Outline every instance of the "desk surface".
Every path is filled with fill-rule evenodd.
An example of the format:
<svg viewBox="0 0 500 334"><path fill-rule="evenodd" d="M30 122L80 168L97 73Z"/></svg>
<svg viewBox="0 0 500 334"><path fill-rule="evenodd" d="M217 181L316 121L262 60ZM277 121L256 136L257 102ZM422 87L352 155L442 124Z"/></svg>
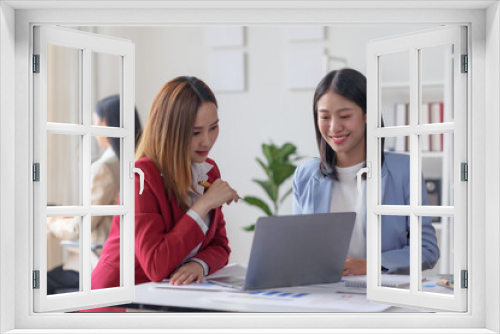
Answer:
<svg viewBox="0 0 500 334"><path fill-rule="evenodd" d="M163 306L209 312L214 311L239 312L422 312L422 311L389 306L380 304L370 303L366 298L365 289L359 288L346 288L343 283L338 283L310 286L272 289L250 292L241 292L228 288L216 286L210 283L204 283L187 287L175 287L166 282L160 283L144 283L136 286L134 304L145 305ZM446 294L446 288L441 288L442 292Z"/></svg>

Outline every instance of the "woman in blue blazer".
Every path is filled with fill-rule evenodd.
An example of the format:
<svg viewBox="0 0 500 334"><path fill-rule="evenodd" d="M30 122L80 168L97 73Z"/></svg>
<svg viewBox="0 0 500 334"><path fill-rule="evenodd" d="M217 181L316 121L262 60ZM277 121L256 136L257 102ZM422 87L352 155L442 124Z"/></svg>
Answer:
<svg viewBox="0 0 500 334"><path fill-rule="evenodd" d="M354 211L357 215L350 246L344 269L344 275L366 275L366 196L357 194L356 179L357 171L365 166L366 154L366 77L352 68L329 72L321 81L315 91L313 111L316 137L321 157L302 164L296 170L293 181L293 190L294 194L293 209L294 214L303 214ZM382 271L386 273L409 274L410 257L409 252L410 229L409 216L389 216L382 216ZM384 153L382 144L382 175L381 181L382 205L409 205L409 156L397 154ZM439 250L435 233L430 217L422 217L422 270L433 268L439 258ZM422 205L428 205L426 187L422 183Z"/></svg>

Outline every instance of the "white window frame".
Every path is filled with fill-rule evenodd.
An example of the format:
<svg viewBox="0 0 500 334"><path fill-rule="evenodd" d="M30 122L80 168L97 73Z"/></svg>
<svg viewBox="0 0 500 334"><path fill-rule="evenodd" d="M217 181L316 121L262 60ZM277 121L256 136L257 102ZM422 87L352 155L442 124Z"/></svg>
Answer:
<svg viewBox="0 0 500 334"><path fill-rule="evenodd" d="M458 247L454 251L454 276L456 280L452 294L440 294L425 292L420 289L422 278L421 261L422 243L422 217L449 216L454 218L453 235L450 236L452 245L466 245L467 209L467 190L469 182L462 182L460 175L461 163L467 163L467 130L466 126L467 104L467 73L461 73L461 55L467 55L466 26L457 26L440 27L423 31L370 41L367 48L367 77L368 81L367 114L367 165L371 166L367 183L367 274L368 278L367 295L371 301L430 310L463 311L467 309L467 290L461 287L460 280L461 270L467 270L467 247ZM451 89L452 88L454 120L435 124L422 124L419 119L422 94L421 87L421 50L427 48L452 44L454 48ZM453 192L454 203L450 206L424 206L421 202L422 195L421 180L422 170L419 134L455 133L452 165L454 169ZM382 258L381 247L381 215L398 215L410 217L410 289L393 289L380 286ZM410 117L408 126L381 127L381 57L399 52L408 52L409 60ZM409 164L410 184L410 203L406 205L383 205L381 195L381 137L409 136L410 140Z"/></svg>
<svg viewBox="0 0 500 334"><path fill-rule="evenodd" d="M0 325L2 331L29 329L58 328L67 333L71 327L92 328L98 333L98 329L127 328L149 327L156 328L193 328L192 332L204 332L204 328L224 329L235 328L274 328L277 333L282 327L318 329L356 327L361 332L387 332L392 328L399 333L419 331L445 332L449 329L463 328L466 333L491 333L500 331L500 322L497 317L500 311L499 258L495 256L485 265L485 252L499 254L499 227L495 222L500 221L500 178L498 174L500 138L498 134L500 101L498 94L500 87L499 51L500 47L500 13L497 1L471 1L457 2L439 1L416 3L406 6L401 2L370 2L369 10L363 2L333 1L329 3L300 1L291 3L251 1L229 4L223 9L214 1L194 4L188 1L183 3L171 2L163 4L164 8L142 11L127 9L103 11L96 8L106 6L106 2L78 2L79 9L86 5L88 9L41 10L51 6L64 6L59 2L28 2L4 1L1 5L0 21L1 65L1 157L1 227ZM29 238L32 219L29 176L31 171L30 148L32 128L30 98L30 29L34 23L55 24L69 22L76 25L89 25L110 24L114 25L207 24L263 24L268 23L287 24L351 24L361 22L365 24L466 24L469 28L470 52L474 74L469 77L469 127L470 177L474 179L469 195L470 201L469 220L474 227L469 229L472 248L469 244L469 290L470 310L464 314L447 313L425 314L281 314L264 315L226 314L195 315L171 314L167 315L141 314L115 315L38 315L32 313L31 262L26 262L33 239ZM15 201L9 200L15 185ZM15 132L5 128L15 123ZM148 1L135 6L152 6ZM15 147L11 146L12 140L9 134L15 137ZM15 113L5 109L14 107ZM489 140L483 139L486 131ZM486 276L489 283L486 292Z"/></svg>
<svg viewBox="0 0 500 334"><path fill-rule="evenodd" d="M34 201L34 270L39 272L39 288L34 290L34 312L71 311L111 305L125 304L131 301L134 295L134 270L135 266L134 249L134 180L133 169L135 140L134 113L135 98L134 87L135 77L134 44L127 40L79 31L72 29L42 25L34 27L34 54L39 55L39 72L33 74L34 90L34 162L39 164L40 181L33 183ZM80 263L80 290L76 292L47 296L47 252L46 217L76 217L81 216L79 245ZM47 52L47 45L69 48L79 51L79 123L73 124L47 122L47 101L48 97L47 80L48 65ZM72 181L80 192L81 203L73 206L57 206L47 207L47 134L54 134L79 136L80 148L78 155L80 179ZM120 286L106 289L91 290L91 266L90 262L91 226L91 215L121 216L120 229ZM91 126L92 109L91 98L92 53L113 55L120 58L120 116L121 123L120 127ZM120 205L107 205L95 206L91 205L91 177L90 173L91 157L91 140L93 136L114 137L121 138L120 153Z"/></svg>

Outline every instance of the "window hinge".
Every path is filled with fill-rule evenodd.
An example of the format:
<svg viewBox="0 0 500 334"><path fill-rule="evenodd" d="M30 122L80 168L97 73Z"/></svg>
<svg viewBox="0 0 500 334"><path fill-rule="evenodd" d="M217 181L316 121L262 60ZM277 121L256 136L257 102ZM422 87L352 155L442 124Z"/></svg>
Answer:
<svg viewBox="0 0 500 334"><path fill-rule="evenodd" d="M468 56L466 55L461 55L461 73L468 73Z"/></svg>
<svg viewBox="0 0 500 334"><path fill-rule="evenodd" d="M463 289L467 289L468 287L468 271L466 270L461 270L461 288Z"/></svg>
<svg viewBox="0 0 500 334"><path fill-rule="evenodd" d="M40 180L40 164L38 163L34 163L33 166L33 181L35 182L39 182Z"/></svg>
<svg viewBox="0 0 500 334"><path fill-rule="evenodd" d="M468 181L468 164L466 163L461 163L461 181Z"/></svg>
<svg viewBox="0 0 500 334"><path fill-rule="evenodd" d="M33 273L33 289L40 289L40 271L38 270L34 270Z"/></svg>
<svg viewBox="0 0 500 334"><path fill-rule="evenodd" d="M33 56L33 73L40 73L40 55L36 54L34 55Z"/></svg>

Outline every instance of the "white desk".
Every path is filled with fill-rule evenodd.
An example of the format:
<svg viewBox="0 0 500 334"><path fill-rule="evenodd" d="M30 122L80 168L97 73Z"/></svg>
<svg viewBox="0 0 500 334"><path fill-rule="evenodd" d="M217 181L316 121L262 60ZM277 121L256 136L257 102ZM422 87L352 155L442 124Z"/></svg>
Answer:
<svg viewBox="0 0 500 334"><path fill-rule="evenodd" d="M369 303L365 294L353 293L344 287L344 283L337 283L324 285L301 287L269 289L258 292L238 292L232 289L222 287L212 286L213 291L205 290L209 286L200 286L198 290L180 289L165 283L148 283L137 285L135 289L135 298L132 303L146 306L150 305L189 309L194 311L259 312L420 312L422 311ZM357 291L364 291L357 288ZM196 285L191 288L196 289Z"/></svg>

